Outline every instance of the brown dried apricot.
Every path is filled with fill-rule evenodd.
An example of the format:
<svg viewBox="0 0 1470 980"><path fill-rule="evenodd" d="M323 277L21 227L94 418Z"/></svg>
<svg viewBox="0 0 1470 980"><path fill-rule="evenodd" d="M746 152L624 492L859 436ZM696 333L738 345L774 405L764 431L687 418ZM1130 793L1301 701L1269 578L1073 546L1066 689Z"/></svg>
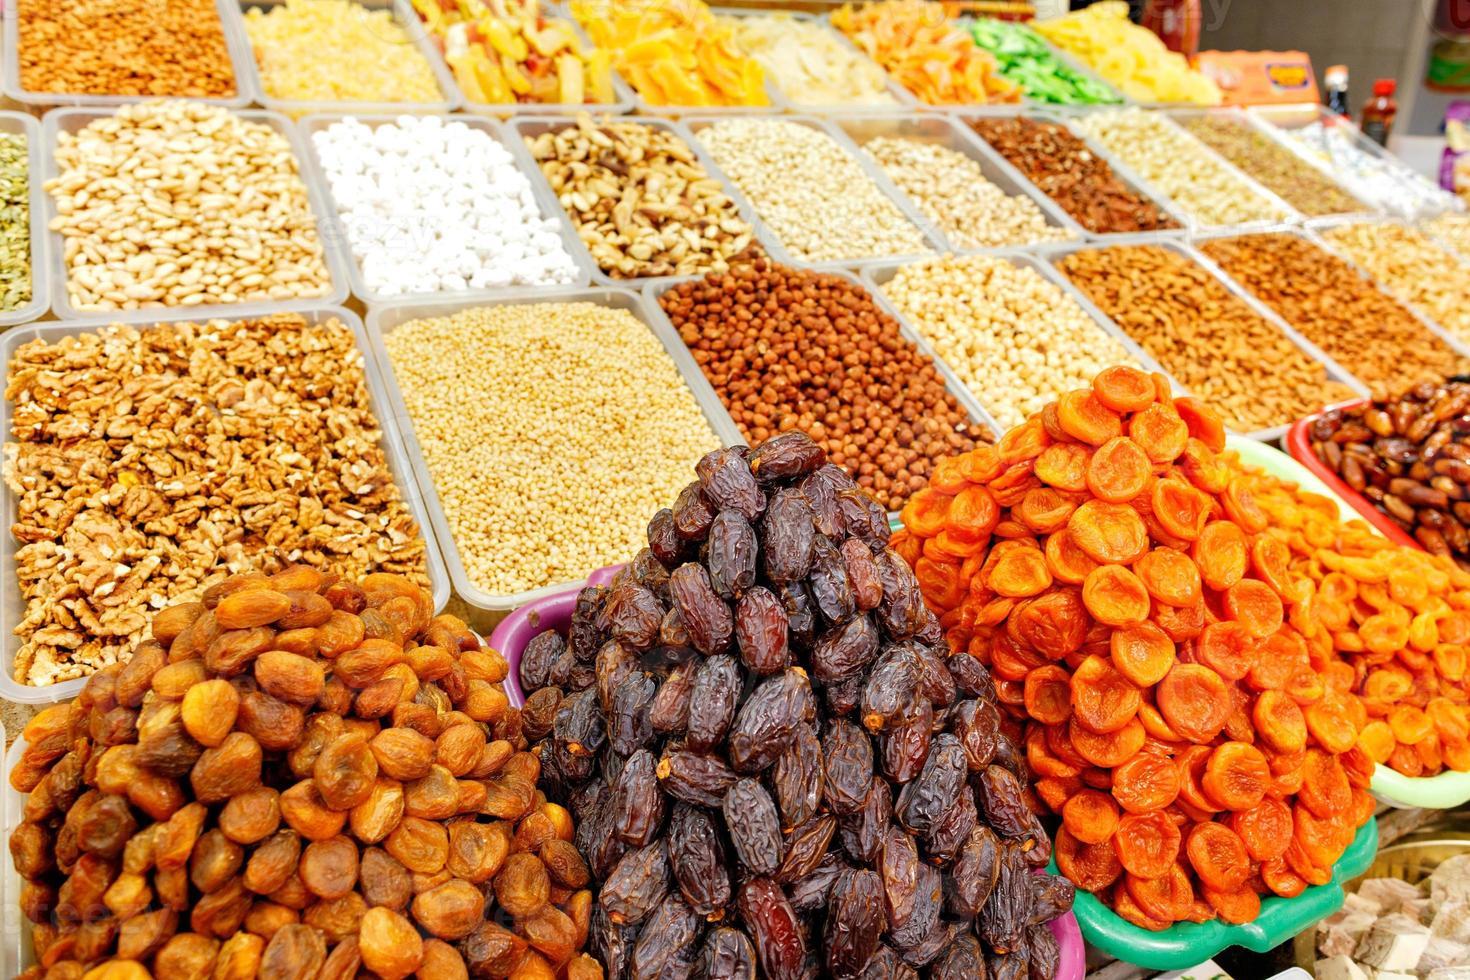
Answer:
<svg viewBox="0 0 1470 980"><path fill-rule="evenodd" d="M1207 762L1201 785L1206 795L1222 810L1247 810L1259 804L1264 797L1269 785L1271 773L1265 756L1253 745L1233 741L1217 746Z"/></svg>
<svg viewBox="0 0 1470 980"><path fill-rule="evenodd" d="M1148 591L1137 575L1121 565L1102 565L1089 573L1083 584L1083 601L1090 615L1099 622L1114 626L1129 626L1147 621L1151 608Z"/></svg>
<svg viewBox="0 0 1470 980"><path fill-rule="evenodd" d="M1122 503L1129 501L1142 492L1151 474L1151 464L1149 458L1138 444L1126 437L1120 436L1109 440L1095 450L1089 463L1086 476L1087 488L1094 496L1107 502Z"/></svg>
<svg viewBox="0 0 1470 980"><path fill-rule="evenodd" d="M1199 664L1176 663L1157 687L1155 693L1158 708L1171 728L1187 740L1202 744L1212 741L1223 727L1232 707L1227 685L1214 670Z"/></svg>
<svg viewBox="0 0 1470 980"><path fill-rule="evenodd" d="M1155 624L1147 622L1113 629L1109 641L1111 658L1114 668L1128 680L1142 689L1151 687L1163 678L1175 663L1176 651L1174 642Z"/></svg>
<svg viewBox="0 0 1470 980"><path fill-rule="evenodd" d="M1090 655L1074 671L1071 682L1072 711L1077 722L1094 733L1103 734L1118 731L1134 719L1141 701L1141 692L1104 657Z"/></svg>
<svg viewBox="0 0 1470 980"><path fill-rule="evenodd" d="M1113 840L1114 848L1119 862L1128 872L1141 878L1157 878L1165 875L1178 857L1181 841L1181 831L1162 810L1139 814L1130 813L1123 816Z"/></svg>
<svg viewBox="0 0 1470 980"><path fill-rule="evenodd" d="M1157 932L1167 929L1173 924L1169 921L1155 918L1144 911L1128 891L1125 884L1120 884L1111 889L1110 900L1113 910L1125 921L1139 928Z"/></svg>
<svg viewBox="0 0 1470 980"><path fill-rule="evenodd" d="M1088 556L1099 563L1130 564L1147 552L1149 544L1147 530L1137 512L1129 506L1090 499L1077 508L1069 519L1067 527L1071 534L1072 541Z"/></svg>
<svg viewBox="0 0 1470 980"><path fill-rule="evenodd" d="M1149 752L1140 752L1113 770L1112 795L1122 808L1131 813L1143 813L1163 809L1173 803L1179 792L1181 778L1177 765L1172 759Z"/></svg>

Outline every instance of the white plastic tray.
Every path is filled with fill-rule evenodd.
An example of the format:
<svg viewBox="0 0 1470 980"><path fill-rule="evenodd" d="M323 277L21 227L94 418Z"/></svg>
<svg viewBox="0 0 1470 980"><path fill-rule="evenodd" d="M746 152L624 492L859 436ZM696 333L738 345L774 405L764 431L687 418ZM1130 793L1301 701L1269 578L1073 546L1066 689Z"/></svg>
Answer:
<svg viewBox="0 0 1470 980"><path fill-rule="evenodd" d="M367 339L385 383L397 434L402 441L401 453L414 473L456 595L475 610L491 614L504 613L565 588L574 582L563 581L520 592L503 594L486 591L470 580L450 527L384 343L384 338L403 323L426 317L447 316L472 307L587 302L629 312L647 326L667 352L722 445L744 444L742 437L689 352L667 321L651 314L639 295L625 289L591 289L544 290L533 299L504 298L477 302L454 299L377 306L368 313ZM473 372L473 351L466 351L466 370ZM575 419L567 419L567 425L577 424Z"/></svg>
<svg viewBox="0 0 1470 980"><path fill-rule="evenodd" d="M269 9L282 5L286 0L239 0L241 31L249 48L249 56L245 61L256 100L267 109L281 113L294 119L311 113L328 112L375 114L383 113L446 114L460 107L462 96L438 49L407 0L390 0L388 4L367 2L361 6L377 9L390 8L396 23L403 28L415 47L427 62L437 82L441 98L431 102L339 100L301 100L276 97L267 92L247 29L244 25L244 11L251 8Z"/></svg>
<svg viewBox="0 0 1470 980"><path fill-rule="evenodd" d="M78 93L58 93L32 92L21 88L19 64L18 0L3 0L3 47L0 52L0 86L6 96L36 112L59 106L112 106L153 100L160 96L107 95ZM236 0L216 0L222 30L234 72L237 93L229 97L187 96L191 100L240 108L249 105L256 97L249 44L244 35Z"/></svg>
<svg viewBox="0 0 1470 980"><path fill-rule="evenodd" d="M52 310L61 319L104 324L138 311L165 318L174 312L185 312L191 320L203 317L260 315L278 312L301 312L343 304L349 294L346 264L330 231L331 210L320 189L308 175L306 148L296 127L280 114L263 110L230 110L244 121L266 124L287 139L314 218L329 276L328 291L315 297L228 304L202 304L194 306L152 306L139 311L120 310L93 312L74 309L67 291L69 275L64 256L64 244L60 232L49 231L47 247ZM70 108L49 111L43 122L44 176L47 181L60 175L55 151L59 133L76 133L94 120L115 116L115 108ZM46 193L44 219L47 226L58 216L56 201Z"/></svg>
<svg viewBox="0 0 1470 980"><path fill-rule="evenodd" d="M27 145L27 173L28 177L31 298L29 302L13 310L0 312L0 328L43 318L50 309L50 268L47 262L48 236L45 225L45 193L42 187L45 171L41 127L36 117L22 112L0 111L0 132L24 135Z"/></svg>
<svg viewBox="0 0 1470 980"><path fill-rule="evenodd" d="M483 117L458 114L446 117L445 122L457 122L482 132L506 148L529 183L542 216L554 220L562 243L576 266L577 276L572 282L553 287L542 285L519 285L493 289L469 289L450 292L390 296L377 293L366 281L334 199L331 183L317 153L313 137L317 133L344 119L352 118L373 129L396 121L397 115L370 115L346 113L324 113L309 116L297 122L305 149L307 169L330 210L330 236L340 244L352 293L371 307L385 303L451 298L479 301L507 296L533 297L547 288L580 288L589 285L593 268L591 258L570 220L560 207L537 167L527 169L519 139L503 130L496 121Z"/></svg>
<svg viewBox="0 0 1470 980"><path fill-rule="evenodd" d="M425 541L425 560L435 611L442 610L449 598L450 582L435 543L430 511L418 488L411 461L405 457L395 422L394 401L378 371L367 334L357 315L344 309L323 307L300 314L313 324L336 318L351 328L362 356L371 409L380 424L382 448L403 501L419 526ZM0 572L6 584L0 595L0 635L3 639L3 655L0 659L0 698L21 703L44 704L65 700L75 695L85 683L85 677L40 688L15 682L12 671L21 642L13 631L24 615L25 603L12 572L19 544L9 532L17 517L15 496L6 484L0 483L0 512L7 528L0 536ZM16 327L0 335L0 360L7 368L18 345L40 338L49 342L97 330L97 323L54 322ZM134 311L114 316L110 322L136 326L215 319L237 320L258 314L235 313L210 317L170 311L164 316L152 311ZM9 400L0 405L0 436L10 442L13 407Z"/></svg>

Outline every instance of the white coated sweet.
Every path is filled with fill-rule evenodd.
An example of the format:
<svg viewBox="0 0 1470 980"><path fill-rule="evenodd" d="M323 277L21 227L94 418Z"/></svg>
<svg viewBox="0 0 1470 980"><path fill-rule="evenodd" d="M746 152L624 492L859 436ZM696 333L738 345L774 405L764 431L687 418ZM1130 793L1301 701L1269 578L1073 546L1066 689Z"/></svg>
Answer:
<svg viewBox="0 0 1470 980"><path fill-rule="evenodd" d="M1350 956L1338 954L1327 958L1317 960L1314 967L1315 977L1319 980L1367 980L1368 975Z"/></svg>
<svg viewBox="0 0 1470 980"><path fill-rule="evenodd" d="M353 253L369 291L384 296L494 289L517 285L548 285L572 283L577 269L561 238L556 220L542 216L527 176L518 169L510 152L490 134L457 121L406 115L374 127L349 117L313 134L313 142Z"/></svg>
<svg viewBox="0 0 1470 980"><path fill-rule="evenodd" d="M1418 922L1405 916L1396 914L1380 918L1354 951L1353 957L1358 963L1383 971L1413 970L1427 947L1431 932Z"/></svg>

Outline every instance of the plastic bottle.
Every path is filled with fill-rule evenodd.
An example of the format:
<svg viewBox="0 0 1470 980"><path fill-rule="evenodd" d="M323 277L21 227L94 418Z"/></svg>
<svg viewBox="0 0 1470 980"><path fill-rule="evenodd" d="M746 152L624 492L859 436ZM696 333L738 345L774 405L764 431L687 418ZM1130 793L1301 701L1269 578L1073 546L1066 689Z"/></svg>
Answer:
<svg viewBox="0 0 1470 980"><path fill-rule="evenodd" d="M1334 65L1327 68L1324 75L1324 88L1326 92L1326 106L1340 116L1351 118L1351 111L1348 92L1349 76L1347 67L1343 65Z"/></svg>
<svg viewBox="0 0 1470 980"><path fill-rule="evenodd" d="M1397 104L1393 97L1397 83L1392 79L1379 79L1374 82L1372 98L1364 104L1360 119L1360 127L1363 133L1380 145L1386 146L1397 109Z"/></svg>

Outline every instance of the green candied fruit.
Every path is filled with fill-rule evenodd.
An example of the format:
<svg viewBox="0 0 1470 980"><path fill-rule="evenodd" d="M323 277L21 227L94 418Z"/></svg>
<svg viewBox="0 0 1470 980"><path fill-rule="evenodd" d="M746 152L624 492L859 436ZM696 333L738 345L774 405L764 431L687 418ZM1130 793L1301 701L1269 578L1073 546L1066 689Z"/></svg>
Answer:
<svg viewBox="0 0 1470 980"><path fill-rule="evenodd" d="M29 302L32 296L30 244L29 183L27 139L24 135L0 133L0 311L16 310Z"/></svg>
<svg viewBox="0 0 1470 980"><path fill-rule="evenodd" d="M1057 58L1045 40L1025 25L988 18L972 21L969 27L974 42L995 57L1001 76L1019 85L1026 96L1032 100L1060 105L1113 104L1121 101L1120 97L1108 86L1074 69Z"/></svg>

